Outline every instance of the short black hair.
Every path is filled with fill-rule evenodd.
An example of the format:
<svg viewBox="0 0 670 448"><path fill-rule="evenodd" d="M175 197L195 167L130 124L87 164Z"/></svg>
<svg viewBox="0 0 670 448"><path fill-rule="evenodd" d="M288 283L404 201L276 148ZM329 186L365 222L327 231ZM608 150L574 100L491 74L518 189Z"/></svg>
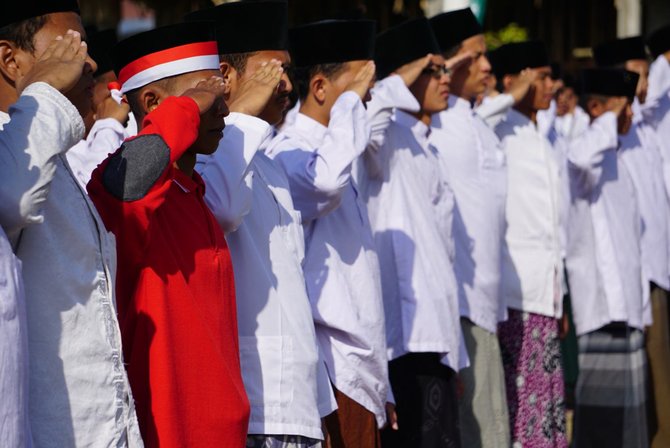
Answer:
<svg viewBox="0 0 670 448"><path fill-rule="evenodd" d="M22 50L34 53L35 49L34 44L34 36L42 29L49 19L49 14L45 14L1 27L0 28L0 40L6 40L14 43Z"/></svg>
<svg viewBox="0 0 670 448"><path fill-rule="evenodd" d="M143 86L127 92L125 93L126 100L139 125L146 115L142 110L142 106L140 103L140 93L145 86ZM174 83L174 79L181 75L175 75L155 81L146 85L158 85L170 93L172 93Z"/></svg>
<svg viewBox="0 0 670 448"><path fill-rule="evenodd" d="M336 63L320 64L308 67L294 69L292 82L294 83L300 99L303 100L307 98L309 91L310 80L319 73L323 75L330 80L340 74L346 67L346 62L341 63Z"/></svg>
<svg viewBox="0 0 670 448"><path fill-rule="evenodd" d="M241 75L245 71L248 59L258 53L256 52L244 52L242 53L237 53L223 54L219 55L220 62L224 62L228 64L233 68Z"/></svg>
<svg viewBox="0 0 670 448"><path fill-rule="evenodd" d="M461 41L459 43L445 50L442 54L445 59L449 59L455 56L461 49L463 45Z"/></svg>

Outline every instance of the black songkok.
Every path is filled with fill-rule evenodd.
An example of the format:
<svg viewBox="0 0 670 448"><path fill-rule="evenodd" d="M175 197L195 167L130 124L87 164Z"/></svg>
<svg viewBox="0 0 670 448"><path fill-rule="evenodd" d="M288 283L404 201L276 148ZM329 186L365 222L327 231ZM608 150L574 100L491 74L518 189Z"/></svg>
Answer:
<svg viewBox="0 0 670 448"><path fill-rule="evenodd" d="M123 94L164 78L202 70L219 70L219 54L216 41L214 22L191 22L167 26L134 35L119 42L112 52L112 58L116 74Z"/></svg>
<svg viewBox="0 0 670 448"><path fill-rule="evenodd" d="M421 58L430 53L439 55L441 51L429 22L426 18L420 18L407 21L385 31L377 36L375 60L378 73L382 79L398 68L410 62Z"/></svg>
<svg viewBox="0 0 670 448"><path fill-rule="evenodd" d="M321 64L338 63L360 60L371 60L374 56L374 51L376 27L376 22L368 20L325 20L289 29L289 46L294 65L299 68L309 67Z"/></svg>
<svg viewBox="0 0 670 448"><path fill-rule="evenodd" d="M649 35L647 40L647 44L652 55L655 58L664 53L670 50L670 24L656 30Z"/></svg>
<svg viewBox="0 0 670 448"><path fill-rule="evenodd" d="M598 67L610 67L622 64L629 60L640 59L646 59L647 57L643 38L638 36L621 39L618 39L601 44L594 48L594 58Z"/></svg>
<svg viewBox="0 0 670 448"><path fill-rule="evenodd" d="M501 80L503 76L517 74L527 68L536 68L550 66L550 63L544 43L537 41L522 42L506 44L494 51L495 55L491 60L493 63L493 70L496 76Z"/></svg>
<svg viewBox="0 0 670 448"><path fill-rule="evenodd" d="M261 1L247 1L228 3L194 12L185 16L185 21L214 21L216 25L217 40L220 54L230 54L260 51L287 50L288 11L286 0L263 0Z"/></svg>
<svg viewBox="0 0 670 448"><path fill-rule="evenodd" d="M581 94L590 94L614 97L626 97L632 100L635 95L639 77L636 73L621 69L604 68L584 69L581 74Z"/></svg>
<svg viewBox="0 0 670 448"><path fill-rule="evenodd" d="M466 8L440 14L430 19L430 23L438 43L443 51L447 51L460 44L465 40L473 36L478 35L483 33L482 28L470 8Z"/></svg>
<svg viewBox="0 0 670 448"><path fill-rule="evenodd" d="M12 3L11 7L3 7L2 15L0 13L0 27L2 27L40 16L51 13L66 12L75 12L79 15L79 6L77 0L19 0Z"/></svg>
<svg viewBox="0 0 670 448"><path fill-rule="evenodd" d="M90 31L87 38L88 52L92 59L97 63L98 69L94 76L98 76L113 70L113 66L111 53L118 41L117 37L116 30L112 29L100 31Z"/></svg>

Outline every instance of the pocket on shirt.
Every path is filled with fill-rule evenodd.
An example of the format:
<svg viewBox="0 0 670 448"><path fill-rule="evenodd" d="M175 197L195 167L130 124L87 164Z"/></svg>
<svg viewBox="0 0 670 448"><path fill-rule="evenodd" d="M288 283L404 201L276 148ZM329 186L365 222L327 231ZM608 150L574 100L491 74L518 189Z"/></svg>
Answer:
<svg viewBox="0 0 670 448"><path fill-rule="evenodd" d="M244 384L251 406L262 407L284 407L291 403L293 396L293 342L291 337L279 336L261 336L259 337L240 337L240 344L241 364Z"/></svg>

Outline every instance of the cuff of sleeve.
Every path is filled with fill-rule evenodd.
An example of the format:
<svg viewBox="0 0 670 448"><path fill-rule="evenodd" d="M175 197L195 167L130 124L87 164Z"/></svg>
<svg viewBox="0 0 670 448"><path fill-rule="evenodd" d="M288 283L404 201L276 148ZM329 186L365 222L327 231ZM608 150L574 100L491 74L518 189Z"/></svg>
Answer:
<svg viewBox="0 0 670 448"><path fill-rule="evenodd" d="M419 112L420 106L417 100L406 85L400 75L392 75L378 82L388 88L389 96L391 101L396 108L412 112Z"/></svg>
<svg viewBox="0 0 670 448"><path fill-rule="evenodd" d="M117 120L113 118L106 118L104 119L100 119L95 122L90 130L89 134L92 135L102 130L112 130L120 135L125 136L125 127Z"/></svg>
<svg viewBox="0 0 670 448"><path fill-rule="evenodd" d="M63 150L66 150L73 146L79 141L83 139L85 132L85 126L82 118L79 112L73 104L60 92L45 82L36 82L26 87L21 96L31 96L39 100L41 99L50 102L66 116L68 120L67 122L70 126L70 136L71 140Z"/></svg>
<svg viewBox="0 0 670 448"><path fill-rule="evenodd" d="M618 122L617 115L613 112L610 111L605 113L599 117L593 122L593 126L596 126L601 129L604 134L606 134L609 139L607 143L607 147L616 147L618 144Z"/></svg>

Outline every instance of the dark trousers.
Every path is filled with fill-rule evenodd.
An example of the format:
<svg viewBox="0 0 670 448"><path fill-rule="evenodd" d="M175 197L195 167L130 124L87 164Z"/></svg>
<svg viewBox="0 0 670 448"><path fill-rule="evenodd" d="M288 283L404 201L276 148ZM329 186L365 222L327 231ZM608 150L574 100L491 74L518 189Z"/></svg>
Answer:
<svg viewBox="0 0 670 448"><path fill-rule="evenodd" d="M445 365L441 364L439 355L435 353L411 353L389 362L389 373L391 385L395 396L399 430L386 429L382 431L382 448L460 448L459 410L458 406L456 373Z"/></svg>

